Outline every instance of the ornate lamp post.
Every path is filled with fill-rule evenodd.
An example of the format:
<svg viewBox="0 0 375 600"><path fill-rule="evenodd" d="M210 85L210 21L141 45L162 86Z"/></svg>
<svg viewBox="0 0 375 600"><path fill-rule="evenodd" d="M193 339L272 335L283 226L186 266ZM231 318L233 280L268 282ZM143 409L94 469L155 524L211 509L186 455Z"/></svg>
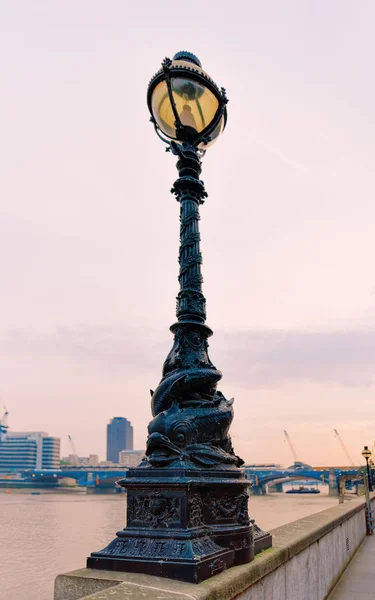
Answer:
<svg viewBox="0 0 375 600"><path fill-rule="evenodd" d="M369 462L369 460L372 454L368 447L369 446L364 446L364 448L362 452L362 456L365 458L366 462L366 466L368 479L369 491L373 491L372 483L372 479L370 471Z"/></svg>
<svg viewBox="0 0 375 600"><path fill-rule="evenodd" d="M149 423L146 456L137 468L130 469L120 484L127 489L127 526L106 549L92 554L87 567L140 572L198 582L234 565L252 561L254 554L253 528L248 515L248 482L239 468L243 462L234 452L228 430L233 418L233 399L228 401L216 386L222 375L209 359L207 339L213 332L205 323L206 313L202 285L199 222L199 207L207 196L203 183L199 178L201 171L201 158L225 127L227 99L224 88L220 89L202 69L200 61L190 52L178 52L172 60L166 58L149 84L147 100L156 132L178 158L177 167L179 176L171 190L180 205L179 292L177 298L177 321L171 328L174 338L173 346L164 363L163 376L155 391L151 391L151 405L153 420Z"/></svg>

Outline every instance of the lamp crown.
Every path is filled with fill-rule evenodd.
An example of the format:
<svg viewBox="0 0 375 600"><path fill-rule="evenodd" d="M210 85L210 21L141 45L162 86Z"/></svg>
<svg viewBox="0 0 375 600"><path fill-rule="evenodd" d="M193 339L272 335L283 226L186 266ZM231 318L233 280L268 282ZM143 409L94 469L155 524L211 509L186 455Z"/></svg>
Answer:
<svg viewBox="0 0 375 600"><path fill-rule="evenodd" d="M173 57L173 60L180 60L190 62L201 68L202 68L201 62L200 61L197 56L190 52L183 50L185 51L180 51L176 53Z"/></svg>

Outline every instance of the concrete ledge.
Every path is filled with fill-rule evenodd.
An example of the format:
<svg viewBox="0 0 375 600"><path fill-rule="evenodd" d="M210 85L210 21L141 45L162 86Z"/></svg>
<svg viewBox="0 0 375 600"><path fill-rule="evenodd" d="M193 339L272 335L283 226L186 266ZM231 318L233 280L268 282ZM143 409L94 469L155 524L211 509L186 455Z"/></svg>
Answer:
<svg viewBox="0 0 375 600"><path fill-rule="evenodd" d="M55 583L55 599L61 600L100 599L115 598L146 598L152 600L175 600L196 597L189 594L189 589L197 587L191 584L158 577L140 574L115 572L111 571L97 570L83 568L57 577ZM111 588L109 597L105 592ZM186 587L186 594L183 592Z"/></svg>
<svg viewBox="0 0 375 600"><path fill-rule="evenodd" d="M58 576L55 585L55 600L78 600L82 598L86 600L113 600L124 598L146 598L152 600L174 600L188 598L192 600L227 600L237 596L273 572L280 570L283 565L360 512L364 510L365 500L360 498L320 512L278 528L272 531L274 547L257 555L254 561L248 564L235 567L197 585L148 575L84 569Z"/></svg>
<svg viewBox="0 0 375 600"><path fill-rule="evenodd" d="M274 547L288 547L288 560L352 517L357 513L364 509L365 501L364 497L349 501L332 508L322 511L275 529L272 531ZM375 493L372 497L375 498Z"/></svg>

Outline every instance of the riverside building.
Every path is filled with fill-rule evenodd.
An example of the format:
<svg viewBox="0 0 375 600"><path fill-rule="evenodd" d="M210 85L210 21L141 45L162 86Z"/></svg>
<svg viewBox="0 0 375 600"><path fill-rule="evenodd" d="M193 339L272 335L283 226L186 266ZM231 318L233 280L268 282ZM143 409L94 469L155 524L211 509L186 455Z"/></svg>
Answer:
<svg viewBox="0 0 375 600"><path fill-rule="evenodd" d="M82 466L95 467L99 466L100 462L99 461L99 456L95 454L90 454L89 456L83 457L74 454L70 454L62 458L63 463L73 466L77 466L82 467Z"/></svg>
<svg viewBox="0 0 375 600"><path fill-rule="evenodd" d="M145 455L145 450L123 450L119 452L119 456L118 461L119 465L129 467L134 467L138 466L142 459Z"/></svg>
<svg viewBox="0 0 375 600"><path fill-rule="evenodd" d="M58 469L60 465L60 439L55 437L50 437L46 432L8 432L0 441L0 473L17 472L29 469Z"/></svg>

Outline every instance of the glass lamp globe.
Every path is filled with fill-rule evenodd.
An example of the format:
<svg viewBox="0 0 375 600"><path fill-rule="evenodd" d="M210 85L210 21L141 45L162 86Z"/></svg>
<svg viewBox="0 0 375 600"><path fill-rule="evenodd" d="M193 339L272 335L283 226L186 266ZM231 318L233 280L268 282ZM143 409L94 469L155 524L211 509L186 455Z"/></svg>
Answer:
<svg viewBox="0 0 375 600"><path fill-rule="evenodd" d="M163 67L152 79L149 85L147 97L148 105L155 127L166 137L179 143L185 142L197 147L204 148L213 143L224 129L226 122L226 106L227 101L224 90L220 90L213 81L202 68L199 59L189 52L184 51L175 54L172 61L165 59Z"/></svg>
<svg viewBox="0 0 375 600"><path fill-rule="evenodd" d="M371 456L372 452L369 450L368 446L365 446L362 452L362 456L366 459L367 459Z"/></svg>

